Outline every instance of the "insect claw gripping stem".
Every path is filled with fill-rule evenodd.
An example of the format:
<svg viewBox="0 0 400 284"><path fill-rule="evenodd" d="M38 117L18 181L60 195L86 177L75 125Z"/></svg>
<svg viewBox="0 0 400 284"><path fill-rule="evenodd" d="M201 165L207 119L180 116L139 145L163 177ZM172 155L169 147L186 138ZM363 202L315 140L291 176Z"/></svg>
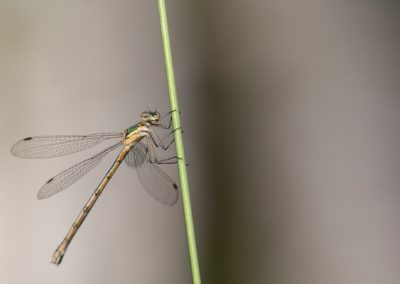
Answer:
<svg viewBox="0 0 400 284"><path fill-rule="evenodd" d="M164 117L171 114L177 110L175 108L174 110L170 110L169 112L164 115Z"/></svg>
<svg viewBox="0 0 400 284"><path fill-rule="evenodd" d="M176 159L181 160L183 159L180 157L176 157ZM186 164L184 165L189 166L189 163L187 162L184 163Z"/></svg>
<svg viewBox="0 0 400 284"><path fill-rule="evenodd" d="M180 129L182 134L184 134L184 132L182 128L183 127L180 127L176 128L169 133L169 135L171 135L175 133L175 131L179 130Z"/></svg>
<svg viewBox="0 0 400 284"><path fill-rule="evenodd" d="M166 116L178 110L174 109L165 114L165 116ZM180 116L181 112L181 111L178 112Z"/></svg>

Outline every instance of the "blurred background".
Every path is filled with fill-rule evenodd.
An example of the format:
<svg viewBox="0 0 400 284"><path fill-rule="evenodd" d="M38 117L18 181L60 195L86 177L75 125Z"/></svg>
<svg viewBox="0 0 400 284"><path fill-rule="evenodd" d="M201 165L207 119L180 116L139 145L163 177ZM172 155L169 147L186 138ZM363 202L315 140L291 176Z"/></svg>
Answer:
<svg viewBox="0 0 400 284"><path fill-rule="evenodd" d="M203 283L283 283L310 284L399 283L400 279L400 160L399 9L395 1L334 1L254 0L190 1L172 0L167 2L178 93L180 102L193 210ZM113 153L85 178L51 199L38 201L35 195L43 183L56 174L101 149L48 160L20 160L10 155L11 144L26 136L57 134L83 134L121 130L137 122L141 112L148 107L168 112L169 106L156 1L54 1L0 0L0 169L2 180L0 204L0 283L191 283L191 276L181 202L171 208L158 204L142 189L135 172L124 165L120 168L78 233L59 268L49 263L52 254L117 153ZM165 166L165 170L178 181L176 166Z"/></svg>

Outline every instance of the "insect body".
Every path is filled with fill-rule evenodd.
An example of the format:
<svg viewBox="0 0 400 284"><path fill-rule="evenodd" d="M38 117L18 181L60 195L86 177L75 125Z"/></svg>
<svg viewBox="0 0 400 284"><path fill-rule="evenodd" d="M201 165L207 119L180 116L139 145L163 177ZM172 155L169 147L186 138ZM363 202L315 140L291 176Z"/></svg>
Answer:
<svg viewBox="0 0 400 284"><path fill-rule="evenodd" d="M140 180L143 186L150 195L161 203L172 206L176 203L179 195L178 187L173 181L157 164L167 164L176 163L178 158L176 156L165 159L159 159L156 148L167 149L174 142L173 138L168 144L165 140L170 136L162 139L154 132L152 128L170 129L172 117L167 125L163 124L159 111L143 111L140 122L128 128L123 133L102 133L86 135L68 135L27 137L14 144L11 149L12 154L21 158L48 158L66 155L85 150L107 140L118 139L118 142L93 156L71 167L50 179L42 186L38 193L38 199L47 198L63 190L78 180L100 163L106 155L122 145L122 149L114 162L83 208L64 239L53 254L52 263L60 264L68 246L74 236L108 183L124 159L128 166L136 168ZM147 143L141 143L144 138ZM172 113L170 112L164 118Z"/></svg>

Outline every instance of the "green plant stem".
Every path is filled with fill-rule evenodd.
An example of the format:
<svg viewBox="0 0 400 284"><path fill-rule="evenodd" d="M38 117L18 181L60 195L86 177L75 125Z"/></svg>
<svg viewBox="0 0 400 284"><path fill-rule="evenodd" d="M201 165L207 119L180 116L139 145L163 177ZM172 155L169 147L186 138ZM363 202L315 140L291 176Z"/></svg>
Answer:
<svg viewBox="0 0 400 284"><path fill-rule="evenodd" d="M181 131L175 131L176 155L182 159L178 159L178 165L180 180L182 199L185 220L187 235L190 260L192 273L193 283L197 284L201 284L196 244L190 197L186 167L183 140ZM159 11L164 53L168 85L171 110L175 110L172 114L173 120L173 125L174 129L180 129L180 119L178 101L177 97L173 66L170 44L167 17L166 6L164 0L158 0Z"/></svg>

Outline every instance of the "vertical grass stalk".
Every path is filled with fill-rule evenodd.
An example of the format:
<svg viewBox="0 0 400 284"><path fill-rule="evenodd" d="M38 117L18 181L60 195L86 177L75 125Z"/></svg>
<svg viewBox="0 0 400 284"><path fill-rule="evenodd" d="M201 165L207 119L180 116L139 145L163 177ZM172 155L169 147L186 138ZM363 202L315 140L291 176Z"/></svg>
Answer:
<svg viewBox="0 0 400 284"><path fill-rule="evenodd" d="M175 131L176 155L182 159L178 159L178 165L180 180L182 199L187 235L189 252L193 282L195 284L201 284L196 244L190 197L184 151L183 139L181 131ZM158 4L164 53L169 94L171 110L176 110L172 113L173 121L173 125L174 129L180 128L180 121L179 108L176 89L170 44L165 0L158 0Z"/></svg>

